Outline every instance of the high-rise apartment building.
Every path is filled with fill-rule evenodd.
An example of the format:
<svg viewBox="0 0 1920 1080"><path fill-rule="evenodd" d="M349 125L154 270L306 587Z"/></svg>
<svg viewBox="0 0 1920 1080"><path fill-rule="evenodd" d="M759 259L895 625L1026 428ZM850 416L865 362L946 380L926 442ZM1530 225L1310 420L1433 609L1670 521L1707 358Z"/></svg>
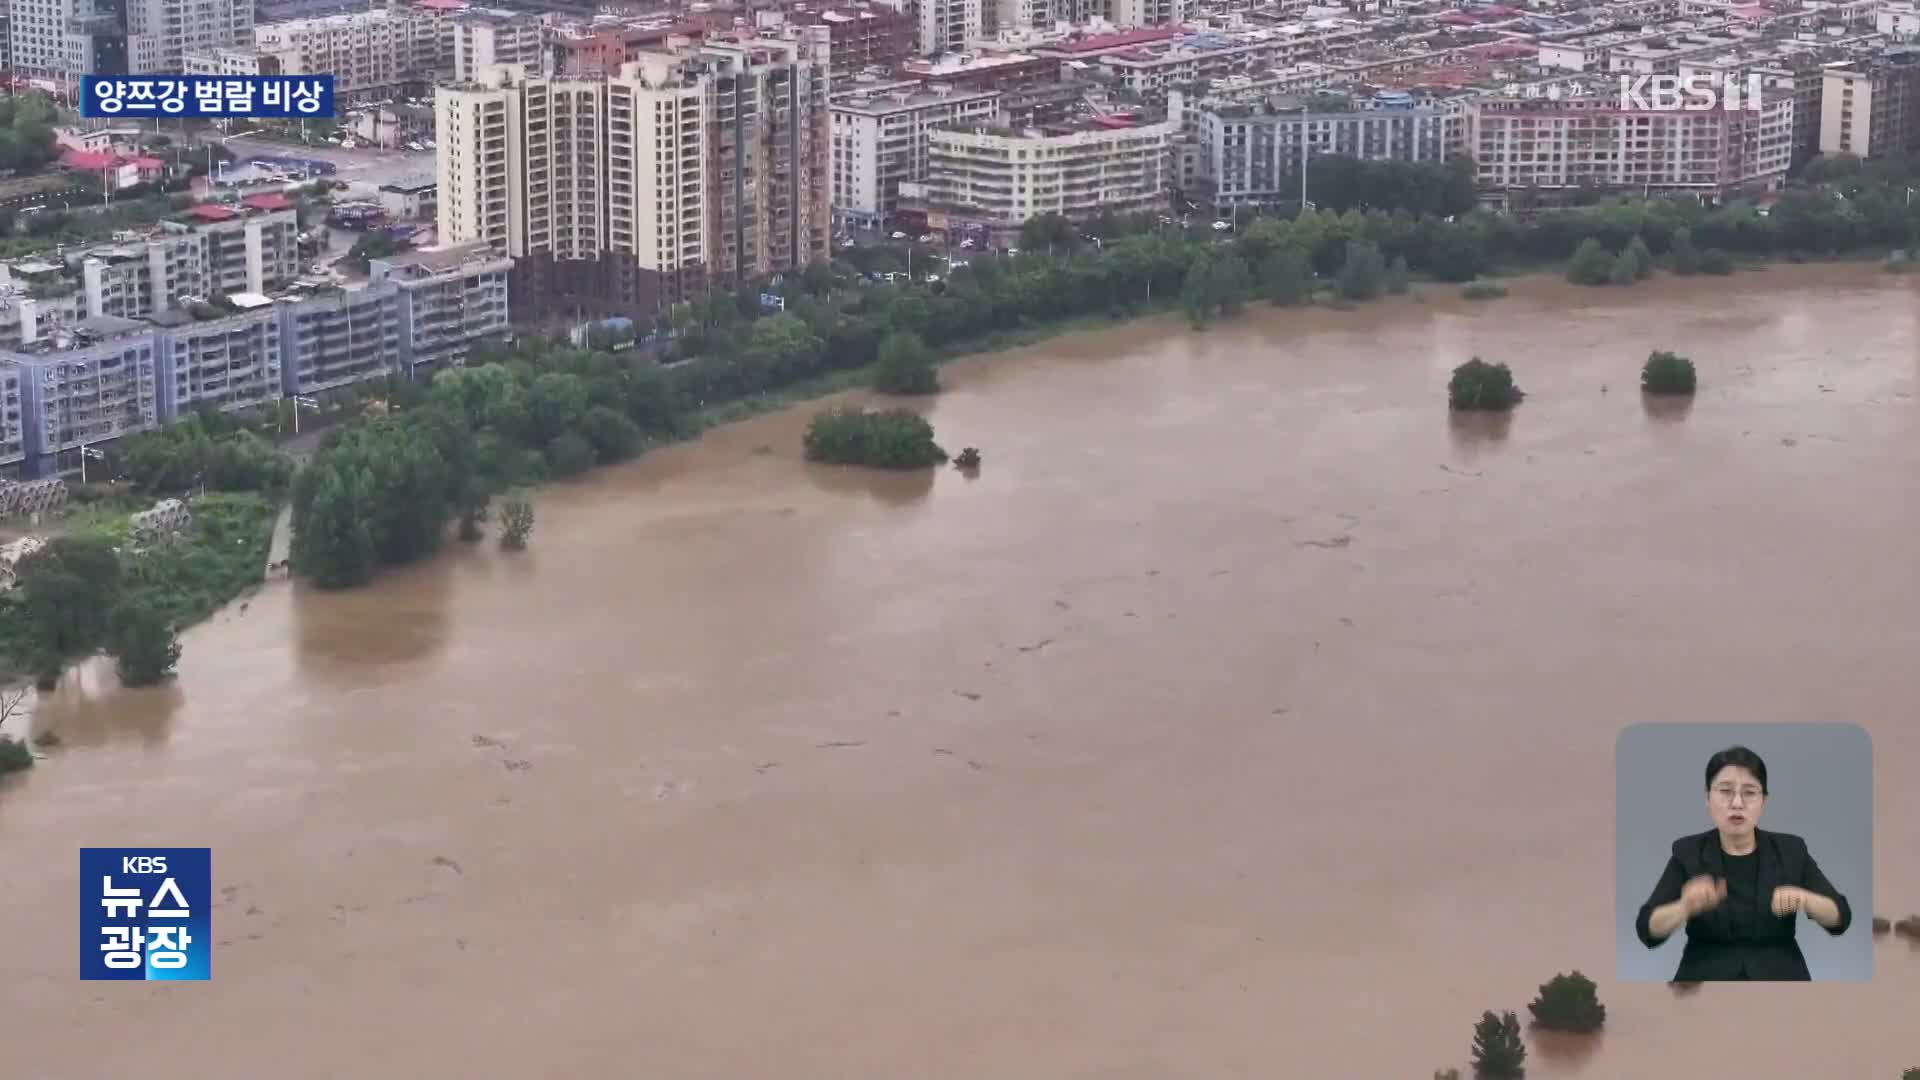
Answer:
<svg viewBox="0 0 1920 1080"><path fill-rule="evenodd" d="M183 71L186 53L200 53L219 48L253 44L254 0L94 0L96 8L105 4L124 5L129 71L164 73Z"/></svg>
<svg viewBox="0 0 1920 1080"><path fill-rule="evenodd" d="M1445 105L1420 101L1405 91L1385 91L1363 99L1273 96L1248 103L1209 98L1188 114L1187 135L1195 144L1197 170L1187 193L1190 198L1204 198L1224 211L1237 206L1299 199L1301 160L1333 155L1370 160L1443 163L1456 153L1464 136L1465 120L1459 111Z"/></svg>
<svg viewBox="0 0 1920 1080"><path fill-rule="evenodd" d="M917 51L924 55L967 49L970 43L984 35L984 20L983 0L918 0Z"/></svg>
<svg viewBox="0 0 1920 1080"><path fill-rule="evenodd" d="M847 227L877 228L897 210L901 182L924 182L928 175L929 135L934 128L947 123L992 123L1002 92L995 90L961 89L905 81L865 87L836 96L831 106L832 204L836 220Z"/></svg>
<svg viewBox="0 0 1920 1080"><path fill-rule="evenodd" d="M496 65L479 80L437 90L439 229L442 242L483 242L516 260L515 302L531 313L569 306L647 314L716 278L725 284L804 264L828 251L827 73L799 42L749 38L712 41L642 56L611 77L547 78L515 65Z"/></svg>
<svg viewBox="0 0 1920 1080"><path fill-rule="evenodd" d="M537 17L527 14L487 11L464 11L449 17L446 21L451 38L452 71L455 82L477 81L487 69L504 64L520 65L530 74L545 74L544 30Z"/></svg>
<svg viewBox="0 0 1920 1080"><path fill-rule="evenodd" d="M428 82L447 59L442 55L443 21L423 11L397 8L376 9L262 24L253 28L252 42L261 53L275 58L284 74L334 74L336 98L367 96L412 82Z"/></svg>
<svg viewBox="0 0 1920 1080"><path fill-rule="evenodd" d="M127 10L122 0L8 0L9 51L14 75L51 79L72 83L76 90L79 76L91 73L127 74L129 67Z"/></svg>
<svg viewBox="0 0 1920 1080"><path fill-rule="evenodd" d="M1901 46L1872 59L1833 64L1824 68L1818 150L1824 154L1850 154L1861 157L1903 157L1920 150L1920 49Z"/></svg>

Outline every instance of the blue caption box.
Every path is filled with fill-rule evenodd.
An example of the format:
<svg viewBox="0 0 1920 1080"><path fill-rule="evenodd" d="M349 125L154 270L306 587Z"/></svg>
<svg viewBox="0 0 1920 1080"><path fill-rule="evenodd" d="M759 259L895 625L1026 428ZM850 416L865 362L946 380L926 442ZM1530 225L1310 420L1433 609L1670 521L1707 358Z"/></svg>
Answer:
<svg viewBox="0 0 1920 1080"><path fill-rule="evenodd" d="M80 853L80 976L82 980L151 981L210 980L212 886L209 848L81 848Z"/></svg>
<svg viewBox="0 0 1920 1080"><path fill-rule="evenodd" d="M211 76L162 74L130 76L87 75L82 77L81 112L86 118L159 116L210 118L317 118L334 116L334 75L283 76Z"/></svg>

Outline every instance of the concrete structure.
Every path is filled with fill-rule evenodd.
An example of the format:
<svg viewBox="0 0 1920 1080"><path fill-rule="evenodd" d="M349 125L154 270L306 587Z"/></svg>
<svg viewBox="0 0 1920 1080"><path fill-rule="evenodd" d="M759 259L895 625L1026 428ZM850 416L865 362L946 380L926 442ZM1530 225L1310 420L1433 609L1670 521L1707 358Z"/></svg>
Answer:
<svg viewBox="0 0 1920 1080"><path fill-rule="evenodd" d="M129 71L167 73L183 71L185 55L222 48L247 46L253 43L254 5L252 0L124 0ZM107 5L96 0L96 10ZM110 0L117 6L122 0Z"/></svg>
<svg viewBox="0 0 1920 1080"><path fill-rule="evenodd" d="M69 497L69 489L64 481L56 477L22 482L0 481L0 516L28 515L45 512L65 505ZM10 561L14 562L42 546L34 537L7 546L10 552Z"/></svg>
<svg viewBox="0 0 1920 1080"><path fill-rule="evenodd" d="M1456 109L1416 99L1404 92L1388 92L1371 98L1275 97L1245 103L1208 99L1188 113L1188 132L1198 145L1198 175L1188 197L1205 198L1219 208L1299 199L1301 161L1333 154L1363 159L1438 163L1447 161L1464 136L1464 119Z"/></svg>
<svg viewBox="0 0 1920 1080"><path fill-rule="evenodd" d="M191 50L184 54L182 72L186 74L241 77L284 74L279 56L265 53L253 46L224 46L211 49Z"/></svg>
<svg viewBox="0 0 1920 1080"><path fill-rule="evenodd" d="M8 0L9 51L13 75L50 79L76 87L80 75L128 73L129 69L127 18L124 7L116 13L111 3L98 3L94 0Z"/></svg>
<svg viewBox="0 0 1920 1080"><path fill-rule="evenodd" d="M938 83L957 89L994 89L1006 91L1037 88L1060 79L1060 61L1027 53L989 53L965 53L928 60L912 60L901 66L900 77L930 84Z"/></svg>
<svg viewBox="0 0 1920 1080"><path fill-rule="evenodd" d="M1902 157L1920 150L1920 50L1902 46L1874 59L1833 64L1823 71L1819 149L1822 154L1846 153L1862 157Z"/></svg>
<svg viewBox="0 0 1920 1080"><path fill-rule="evenodd" d="M812 62L802 42L761 38L715 39L643 57L610 78L544 78L507 64L490 70L482 82L443 87L437 92L439 236L444 243L482 242L519 261L515 297L531 313L566 304L646 316L716 275L728 282L800 266L827 253L829 241L827 71Z"/></svg>
<svg viewBox="0 0 1920 1080"><path fill-rule="evenodd" d="M917 0L917 17L916 51L927 56L945 52L961 50L983 35L984 25L983 0Z"/></svg>
<svg viewBox="0 0 1920 1080"><path fill-rule="evenodd" d="M132 514L129 520L130 532L134 540L143 545L151 545L167 543L175 539L191 525L191 514L185 503L178 499L169 498L157 502L147 510Z"/></svg>
<svg viewBox="0 0 1920 1080"><path fill-rule="evenodd" d="M24 436L25 409L21 376L18 368L0 367L0 471L15 470L25 455ZM0 514L14 512L7 507L6 496L16 485L8 485L0 490Z"/></svg>
<svg viewBox="0 0 1920 1080"><path fill-rule="evenodd" d="M377 8L369 10L263 24L253 28L253 43L261 54L274 58L284 74L334 74L336 98L352 99L368 97L403 86L430 82L442 58L440 21L405 8Z"/></svg>
<svg viewBox="0 0 1920 1080"><path fill-rule="evenodd" d="M825 37L828 67L836 90L868 69L891 72L913 55L918 41L918 22L906 12L873 3L857 4L814 9L794 7L783 14L790 28L817 27Z"/></svg>
<svg viewBox="0 0 1920 1080"><path fill-rule="evenodd" d="M370 282L390 285L398 290L399 352L395 362L401 371L417 379L429 372L459 364L473 340L504 335L509 329L509 278L512 262L481 243L418 251L370 261Z"/></svg>
<svg viewBox="0 0 1920 1080"><path fill-rule="evenodd" d="M616 76L624 65L641 59L645 54L687 46L701 40L707 30L706 22L698 19L670 20L618 25L593 24L589 26L555 28L549 33L548 48L554 58L553 75L560 76Z"/></svg>
<svg viewBox="0 0 1920 1080"><path fill-rule="evenodd" d="M1168 25L1184 22L1191 16L1193 5L1191 0L1108 0L1110 8L1110 21L1115 25L1123 28Z"/></svg>
<svg viewBox="0 0 1920 1080"><path fill-rule="evenodd" d="M217 206L206 206L206 219L190 226L168 222L146 238L92 249L81 257L81 279L86 315L133 318L180 305L184 298L208 299L217 294L266 291L293 279L298 268L298 215L292 210L251 213ZM31 342L35 336L23 334L23 341Z"/></svg>
<svg viewBox="0 0 1920 1080"><path fill-rule="evenodd" d="M909 81L867 87L835 97L831 105L832 208L838 225L864 228L876 228L897 209L900 182L921 182L927 179L929 134L937 126L957 122L964 124L993 123L1000 92L992 90L953 90L940 84L925 85Z"/></svg>
<svg viewBox="0 0 1920 1080"><path fill-rule="evenodd" d="M381 185L378 190L380 203L395 220L417 219L434 220L437 216L437 181L431 176L418 176L394 181Z"/></svg>
<svg viewBox="0 0 1920 1080"><path fill-rule="evenodd" d="M1593 95L1555 100L1488 100L1472 103L1467 112L1467 140L1483 189L1625 188L1649 192L1692 192L1721 195L1737 190L1775 188L1784 180L1792 154L1793 97L1786 95L1767 96L1760 111L1738 110L1666 111L1628 108L1596 84Z"/></svg>
<svg viewBox="0 0 1920 1080"><path fill-rule="evenodd" d="M1171 179L1171 147L1182 126L1182 97L1177 91L1169 95L1167 118L1156 120L1108 114L1075 124L1023 130L978 126L934 130L929 137L929 175L924 187L928 210L950 210L994 228L1016 227L1036 215L1054 213L1082 219L1102 212L1127 213L1165 206Z"/></svg>
<svg viewBox="0 0 1920 1080"><path fill-rule="evenodd" d="M519 65L532 74L547 74L543 43L543 29L537 17L508 11L472 9L447 18L451 31L452 76L456 83L477 81L487 69L504 64Z"/></svg>

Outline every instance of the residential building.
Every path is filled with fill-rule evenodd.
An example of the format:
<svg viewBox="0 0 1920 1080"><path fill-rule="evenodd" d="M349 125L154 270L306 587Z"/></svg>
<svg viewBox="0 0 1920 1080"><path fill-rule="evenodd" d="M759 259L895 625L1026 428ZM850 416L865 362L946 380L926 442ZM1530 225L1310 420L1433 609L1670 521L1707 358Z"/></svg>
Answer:
<svg viewBox="0 0 1920 1080"><path fill-rule="evenodd" d="M452 74L456 84L477 81L485 70L501 64L519 65L532 74L546 73L542 25L536 16L499 10L470 9L451 16L447 19L451 34Z"/></svg>
<svg viewBox="0 0 1920 1080"><path fill-rule="evenodd" d="M1015 228L1034 216L1051 213L1082 219L1102 212L1127 213L1165 206L1171 179L1171 148L1182 127L1182 96L1176 91L1169 95L1167 116L1159 120L1136 114L1105 113L1076 123L1021 130L983 125L937 129L929 135L929 173L923 189L925 208L996 229Z"/></svg>
<svg viewBox="0 0 1920 1080"><path fill-rule="evenodd" d="M1598 84L1592 94L1559 99L1482 99L1467 107L1467 147L1476 162L1482 189L1626 188L1650 192L1689 192L1715 194L1776 187L1783 181L1792 155L1793 98L1783 93L1764 96L1761 109L1677 111L1632 108Z"/></svg>
<svg viewBox="0 0 1920 1080"><path fill-rule="evenodd" d="M314 291L304 296L281 298L275 304L281 344L282 388L287 395L309 395L405 372L398 363L401 353L400 296L397 288L371 287L355 290L331 289Z"/></svg>
<svg viewBox="0 0 1920 1080"><path fill-rule="evenodd" d="M334 74L336 99L348 100L392 94L393 88L430 82L439 63L441 30L437 20L397 6L262 24L253 28L253 43L261 53L277 59L284 74Z"/></svg>
<svg viewBox="0 0 1920 1080"><path fill-rule="evenodd" d="M278 318L268 297L244 293L237 299L247 309L236 315L204 322L175 309L148 320L161 328L152 334L156 351L156 386L159 415L165 422L206 406L228 411L258 406L279 399L283 392Z"/></svg>
<svg viewBox="0 0 1920 1080"><path fill-rule="evenodd" d="M439 236L446 243L483 242L516 260L515 302L531 313L569 304L646 315L715 275L728 282L801 266L826 254L830 237L827 70L813 62L804 42L745 37L709 40L643 56L612 77L547 78L513 65L495 66L480 81L440 88L437 93Z"/></svg>
<svg viewBox="0 0 1920 1080"><path fill-rule="evenodd" d="M398 179L381 185L378 190L380 203L395 220L403 221L420 219L433 220L437 217L437 182L431 175Z"/></svg>
<svg viewBox="0 0 1920 1080"><path fill-rule="evenodd" d="M76 86L80 76L87 74L121 74L129 72L127 11L114 0L8 0L9 51L13 75L49 79Z"/></svg>
<svg viewBox="0 0 1920 1080"><path fill-rule="evenodd" d="M916 50L926 56L966 49L971 42L983 36L983 0L918 0Z"/></svg>
<svg viewBox="0 0 1920 1080"><path fill-rule="evenodd" d="M994 89L1008 91L1034 88L1053 83L1060 78L1061 66L1059 60L1022 53L980 52L911 60L901 66L900 77L930 84L943 84L956 89Z"/></svg>
<svg viewBox="0 0 1920 1080"><path fill-rule="evenodd" d="M164 223L145 239L102 246L81 255L81 287L87 316L133 318L179 306L185 298L207 299L217 294L259 293L291 281L298 273L297 214L292 208L262 213L204 203L190 211L195 224Z"/></svg>
<svg viewBox="0 0 1920 1080"><path fill-rule="evenodd" d="M704 19L687 19L631 25L610 26L597 23L587 27L558 28L550 35L549 47L554 57L553 73L560 76L617 75L625 64L640 60L646 53L670 50L700 41L708 30Z"/></svg>
<svg viewBox="0 0 1920 1080"><path fill-rule="evenodd" d="M127 41L128 70L138 73L170 73L183 71L185 55L226 47L238 47L253 44L254 0L95 0L96 10L108 3L124 12Z"/></svg>
<svg viewBox="0 0 1920 1080"><path fill-rule="evenodd" d="M25 405L22 372L17 366L0 365L0 473L17 475L25 456Z"/></svg>
<svg viewBox="0 0 1920 1080"><path fill-rule="evenodd" d="M458 365L474 339L505 335L509 329L509 275L512 263L481 242L430 250L414 251L370 261L370 283L391 285L398 290L399 354L395 362L401 371L416 379L430 371Z"/></svg>
<svg viewBox="0 0 1920 1080"><path fill-rule="evenodd" d="M1119 27L1144 27L1176 24L1186 21L1190 16L1192 0L1108 0L1111 11L1110 22Z"/></svg>
<svg viewBox="0 0 1920 1080"><path fill-rule="evenodd" d="M943 85L906 81L867 87L835 97L831 105L832 208L837 225L875 229L897 209L900 182L921 182L927 178L929 134L936 126L957 122L968 124L994 122L1000 90L954 90Z"/></svg>
<svg viewBox="0 0 1920 1080"><path fill-rule="evenodd" d="M24 449L27 459L76 457L80 447L113 439L154 426L160 419L155 344L149 324L107 316L83 321L22 351L0 353L0 365L18 369L22 387Z"/></svg>
<svg viewBox="0 0 1920 1080"><path fill-rule="evenodd" d="M1444 104L1420 100L1401 90L1366 97L1348 98L1319 95L1307 97L1274 96L1247 103L1208 98L1187 114L1187 132L1198 145L1198 174L1188 196L1207 199L1220 208L1299 199L1301 161L1330 154L1370 160L1441 163L1449 159L1464 136L1464 116Z"/></svg>
<svg viewBox="0 0 1920 1080"><path fill-rule="evenodd" d="M1875 58L1831 64L1824 69L1819 145L1822 154L1846 153L1862 157L1903 157L1920 150L1920 49L1900 45Z"/></svg>
<svg viewBox="0 0 1920 1080"><path fill-rule="evenodd" d="M211 49L187 51L183 57L182 72L190 75L233 76L241 77L284 74L281 57L275 54L266 53L254 46L224 46Z"/></svg>
<svg viewBox="0 0 1920 1080"><path fill-rule="evenodd" d="M864 2L855 4L822 8L793 8L783 14L787 24L794 27L820 26L827 42L827 64L834 85L837 89L869 69L891 72L914 54L918 38L917 20L908 13L875 3Z"/></svg>

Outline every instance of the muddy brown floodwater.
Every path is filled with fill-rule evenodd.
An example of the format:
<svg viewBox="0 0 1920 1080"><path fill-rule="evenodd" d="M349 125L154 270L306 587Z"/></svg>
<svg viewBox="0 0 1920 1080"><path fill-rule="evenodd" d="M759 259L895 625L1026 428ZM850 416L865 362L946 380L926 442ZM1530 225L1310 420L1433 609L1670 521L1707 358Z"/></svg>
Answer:
<svg viewBox="0 0 1920 1080"><path fill-rule="evenodd" d="M895 478L809 467L796 454L807 409L754 420L542 495L532 550L463 549L343 595L278 584L189 634L177 685L128 693L98 666L69 679L36 720L64 737L40 766L0 790L0 1076L175 1077L1271 1078L1397 1080L1465 1064L1472 1021L1487 1007L1518 1009L1557 970L1599 976L1610 1029L1599 1047L1535 1053L1529 1076L1659 1080L1733 1068L1741 1077L1888 1080L1919 1060L1920 951L1884 939L1873 984L1710 988L1689 997L1612 981L1613 745L1621 726L1639 720L1848 720L1870 728L1878 755L1876 886L1900 913L1920 908L1920 817L1908 796L1920 758L1920 553L1920 324L1913 285L1870 267L1783 269L1601 292L1536 280L1495 304L1400 300L1348 313L1260 311L1200 335L1171 321L1092 332L957 366L930 413L945 443L983 447L985 468ZM78 846L211 845L219 892L213 982L89 987L75 978ZM1531 397L1505 428L1450 425L1442 395L1450 367L1472 355L1511 362ZM1649 415L1636 391L1638 361L1658 346L1695 357L1704 391L1687 415Z"/></svg>

